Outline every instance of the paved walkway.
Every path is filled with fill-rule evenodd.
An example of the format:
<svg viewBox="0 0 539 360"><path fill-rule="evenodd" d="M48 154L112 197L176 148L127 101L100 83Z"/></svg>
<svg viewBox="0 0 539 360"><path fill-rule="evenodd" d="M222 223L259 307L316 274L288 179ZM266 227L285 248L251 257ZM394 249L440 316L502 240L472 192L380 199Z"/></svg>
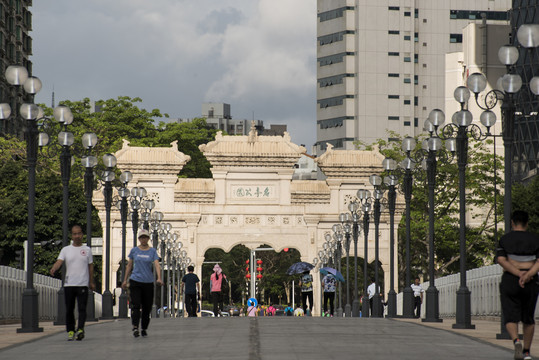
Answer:
<svg viewBox="0 0 539 360"><path fill-rule="evenodd" d="M302 317L262 317L256 318L234 317L230 318L206 318L156 319L151 321L148 338L132 338L129 320L102 321L87 324L87 337L82 341L67 342L63 326L55 326L50 323L39 323L44 329L44 333L18 334L16 330L21 324L0 325L0 358L5 359L45 360L63 358L75 358L79 360L100 358L165 359L177 358L196 359L244 359L255 360L310 359L314 360L363 358L378 359L469 359L512 359L511 342L507 340L495 340L496 334L500 329L500 321L474 320L475 330L451 330L454 320L446 320L441 323L424 323L415 319L375 319ZM539 338L534 344L539 347Z"/></svg>

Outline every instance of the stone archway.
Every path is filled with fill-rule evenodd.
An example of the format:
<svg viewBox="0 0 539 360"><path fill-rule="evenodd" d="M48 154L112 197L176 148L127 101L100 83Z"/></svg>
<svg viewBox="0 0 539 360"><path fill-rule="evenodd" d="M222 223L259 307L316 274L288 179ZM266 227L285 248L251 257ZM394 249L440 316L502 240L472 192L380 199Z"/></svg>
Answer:
<svg viewBox="0 0 539 360"><path fill-rule="evenodd" d="M164 213L165 221L171 223L189 256L195 264L195 271L200 274L204 254L209 248L218 247L228 252L239 243L253 250L262 244L267 244L279 251L286 247L296 248L301 254L301 260L311 262L322 248L325 234L331 232L332 224L339 222L339 213L347 211L348 203L354 199L358 188L371 188L368 179L370 175L382 173L381 163L384 157L377 151L335 150L328 144L328 151L315 160L328 179L319 181L311 180L292 180L294 165L306 150L290 141L288 133L283 136L259 136L253 127L248 136L224 136L219 132L214 141L199 147L211 164L213 179L192 179L178 178L177 174L191 158L178 151L176 141L168 148L132 147L125 140L123 148L116 153L119 169L133 172L133 179L129 185L146 187L149 197L156 201L156 209ZM380 225L380 258L385 276L385 284L389 284L389 227L388 213L383 213ZM111 263L117 264L121 256L121 225L119 213L114 210L111 217ZM102 193L94 192L94 203L98 209L103 224L105 220ZM374 232L372 224L369 236L369 262L374 261ZM320 293L319 277L316 273L314 294ZM363 255L363 242L360 237L357 253ZM315 314L319 313L320 299L315 297ZM401 211L396 211L395 223L399 224ZM402 210L403 202L399 196L396 206ZM395 256L395 278L397 278L397 256ZM390 289L386 285L385 294Z"/></svg>

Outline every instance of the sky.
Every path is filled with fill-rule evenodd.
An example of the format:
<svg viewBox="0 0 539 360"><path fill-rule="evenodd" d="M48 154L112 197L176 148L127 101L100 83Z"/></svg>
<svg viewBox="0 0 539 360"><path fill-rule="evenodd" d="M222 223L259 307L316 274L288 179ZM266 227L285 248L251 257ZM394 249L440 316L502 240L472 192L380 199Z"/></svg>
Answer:
<svg viewBox="0 0 539 360"><path fill-rule="evenodd" d="M312 0L36 0L30 10L33 15L33 56L33 75L42 79L43 87L35 101L50 106L54 88L56 104L65 99L76 101L87 97L93 100L116 98L120 96L140 97L143 101L140 107L148 110L157 109L173 118L187 118L200 117L202 102L222 102L230 104L233 118L262 120L267 128L272 124L286 124L294 143L305 144L309 154L316 139L316 1Z"/></svg>

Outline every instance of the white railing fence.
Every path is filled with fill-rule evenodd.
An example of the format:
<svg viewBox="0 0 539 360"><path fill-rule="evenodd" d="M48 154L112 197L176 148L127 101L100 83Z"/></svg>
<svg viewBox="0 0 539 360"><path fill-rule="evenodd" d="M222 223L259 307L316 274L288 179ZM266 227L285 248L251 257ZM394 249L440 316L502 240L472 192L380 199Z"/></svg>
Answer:
<svg viewBox="0 0 539 360"><path fill-rule="evenodd" d="M503 270L501 266L497 265L491 265L466 271L467 286L471 294L471 316L501 316L501 310L499 286ZM460 273L435 279L435 285L439 292L439 314L441 318L451 317L455 317L456 311L456 293L460 285ZM402 315L402 292L397 295L397 311L398 315ZM424 301L421 308L422 317L424 317L426 306L426 297L424 293ZM426 292L430 283L426 282L421 285ZM539 314L539 308L536 308L536 318Z"/></svg>
<svg viewBox="0 0 539 360"><path fill-rule="evenodd" d="M25 271L5 266L0 266L0 320L14 320L21 319L22 309L22 296L23 292L26 287L26 273ZM38 274L34 274L34 287L38 293L39 301L38 299L39 309L38 307L39 320L53 320L56 318L58 297L57 293L61 286L61 280L47 276ZM95 294L95 303L96 317L101 317L101 294Z"/></svg>

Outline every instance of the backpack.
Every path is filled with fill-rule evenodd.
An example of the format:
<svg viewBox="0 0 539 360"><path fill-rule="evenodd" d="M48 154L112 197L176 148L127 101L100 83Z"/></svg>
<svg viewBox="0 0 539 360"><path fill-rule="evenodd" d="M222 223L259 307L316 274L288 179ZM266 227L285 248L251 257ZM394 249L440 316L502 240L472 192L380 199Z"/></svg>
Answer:
<svg viewBox="0 0 539 360"><path fill-rule="evenodd" d="M286 315L289 316L293 316L293 311L291 307L287 307L285 310Z"/></svg>

